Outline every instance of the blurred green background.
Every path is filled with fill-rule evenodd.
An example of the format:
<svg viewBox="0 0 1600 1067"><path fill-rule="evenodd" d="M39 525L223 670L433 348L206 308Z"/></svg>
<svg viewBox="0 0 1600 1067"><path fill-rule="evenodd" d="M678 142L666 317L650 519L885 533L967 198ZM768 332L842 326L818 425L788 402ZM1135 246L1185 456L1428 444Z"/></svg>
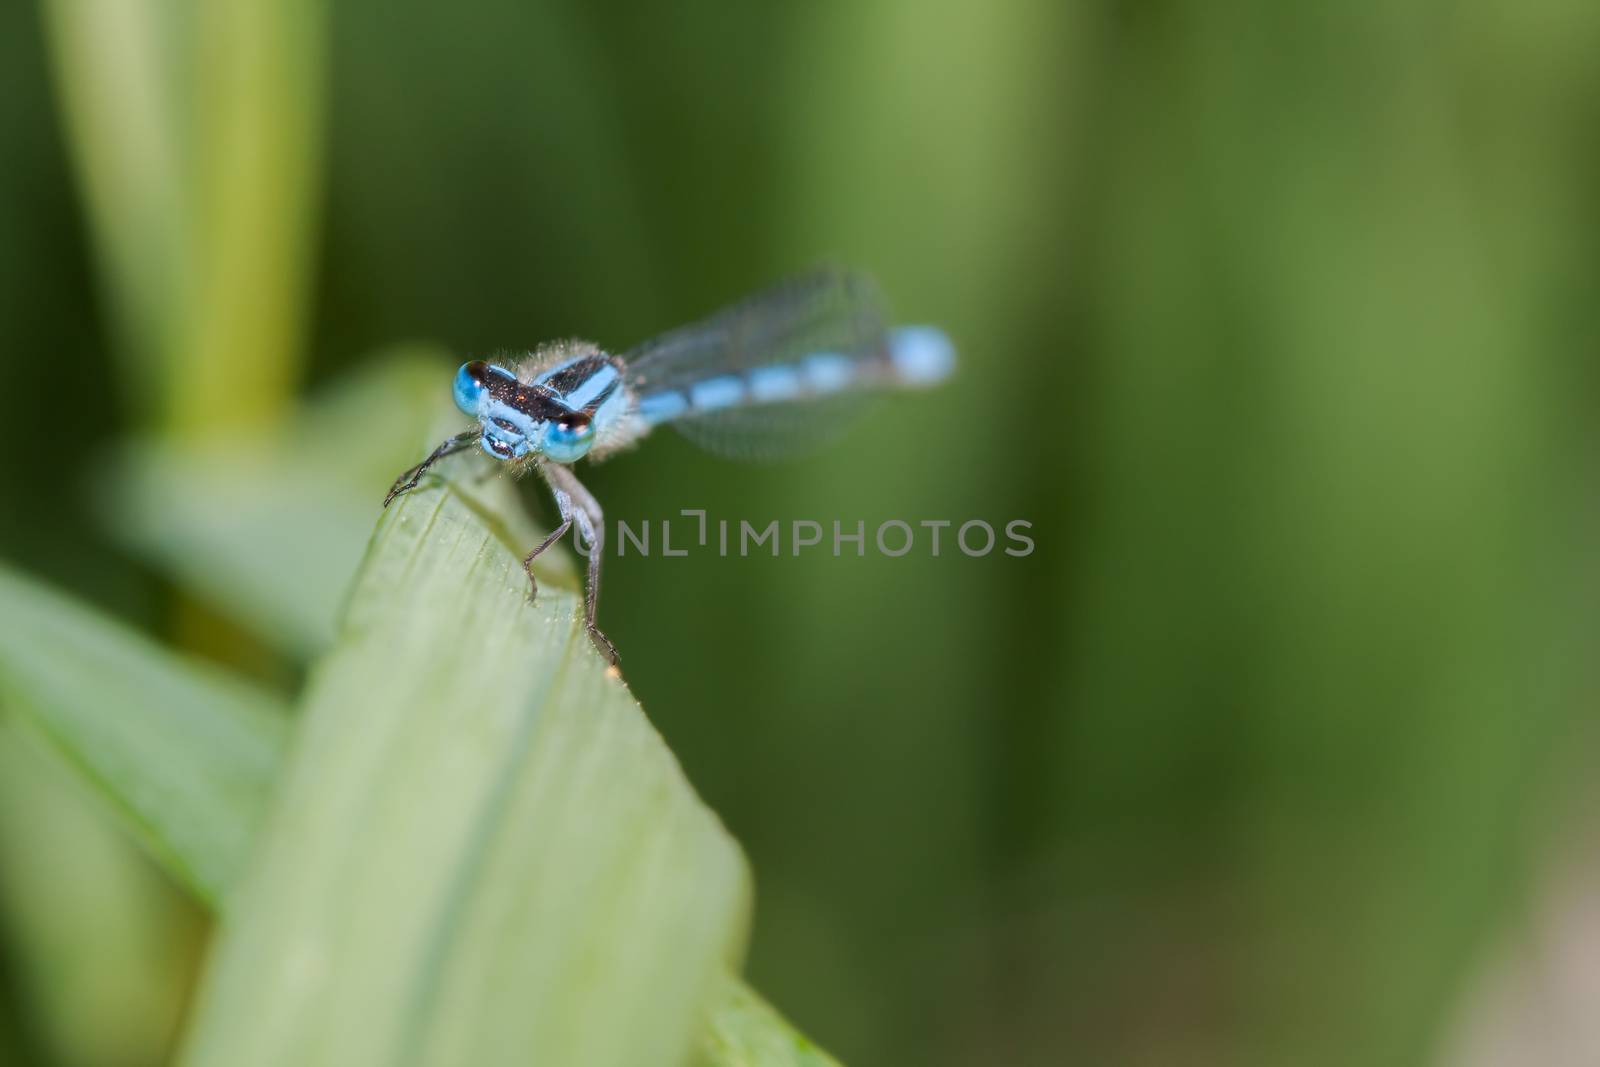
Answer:
<svg viewBox="0 0 1600 1067"><path fill-rule="evenodd" d="M410 341L479 356L577 334L620 349L822 259L877 274L902 320L940 322L962 350L960 376L939 392L896 399L817 458L770 467L726 465L668 435L586 476L612 520L656 522L693 507L730 520L1031 520L1033 556L612 559L602 613L636 695L753 861L758 891L750 980L845 1064L1513 1064L1595 1062L1600 1036L1573 1005L1594 992L1600 952L1575 934L1599 906L1591 818L1597 563L1594 353L1600 326L1600 12L1592 2L912 2L597 4L557 2L219 4L192 20L176 5L63 2L0 7L0 557L144 626L293 689L300 667L219 606L178 590L106 520L106 469L133 435L221 441ZM206 933L196 912L76 797L64 773L6 743L0 755L0 1062L78 1066L163 1062ZM410 441L412 411L371 410L372 433Z"/></svg>

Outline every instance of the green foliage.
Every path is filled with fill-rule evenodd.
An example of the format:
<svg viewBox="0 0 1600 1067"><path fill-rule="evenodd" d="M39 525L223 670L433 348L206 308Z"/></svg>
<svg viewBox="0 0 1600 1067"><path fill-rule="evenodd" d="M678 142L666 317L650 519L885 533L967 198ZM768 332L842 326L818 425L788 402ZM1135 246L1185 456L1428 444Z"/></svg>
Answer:
<svg viewBox="0 0 1600 1067"><path fill-rule="evenodd" d="M705 1043L707 1063L784 1063L809 1046L724 972L739 965L750 890L742 858L620 684L606 675L571 622L570 566L558 551L541 563L544 599L530 607L518 561L533 532L503 484L401 503L388 516L335 634L380 490L434 416L418 387L424 359L351 385L295 419L283 417L296 378L313 230L323 16L313 3L121 4L114 10L57 0L45 6L63 109L134 394L155 434L124 450L100 479L101 516L120 537L224 613L298 657L327 650L298 713L293 757L282 755L290 719L278 702L214 668L191 663L25 579L0 571L0 700L87 776L170 872L210 905L228 907L185 1054L192 1063L678 1063L724 1000L737 1016ZM259 842L255 827L274 781L276 796ZM21 813L40 792L9 796Z"/></svg>
<svg viewBox="0 0 1600 1067"><path fill-rule="evenodd" d="M19 1029L35 1048L11 1049L0 1023L0 1061L11 1067L43 1061L54 1067L154 1067L167 1062L191 983L201 926L199 912L173 890L168 876L155 868L107 814L106 796L76 773L17 716L9 713L10 701L0 697L0 925L10 974L26 997Z"/></svg>
<svg viewBox="0 0 1600 1067"><path fill-rule="evenodd" d="M226 917L187 1050L188 1062L339 1063L451 1062L672 1063L693 1044L702 1065L829 1063L741 984L724 977L740 956L749 884L736 847L697 798L621 683L608 675L581 630L578 598L557 581L530 604L519 555L531 536L506 482L470 487L433 481L389 510L375 537L336 646L318 667L298 714L293 754L283 767L288 718L275 702L216 669L189 662L21 577L1 573L0 692L7 707L55 745L133 825L160 860ZM254 861L245 863L272 781L276 792Z"/></svg>
<svg viewBox="0 0 1600 1067"><path fill-rule="evenodd" d="M742 984L723 977L715 1002L717 1007L700 1039L693 1062L694 1067L758 1067L762 1065L790 1065L794 1067L837 1067L836 1062L787 1025L772 1008Z"/></svg>
<svg viewBox="0 0 1600 1067"><path fill-rule="evenodd" d="M672 1063L686 1046L715 974L736 959L743 932L746 875L735 845L699 801L621 683L609 678L574 622L575 597L555 588L530 605L518 556L485 519L493 505L455 486L405 498L384 517L335 650L319 665L303 705L304 720L256 861L227 917L202 996L186 1059L190 1064Z"/></svg>
<svg viewBox="0 0 1600 1067"><path fill-rule="evenodd" d="M277 772L287 725L281 704L217 669L181 659L145 638L0 566L0 707L36 730L96 785L161 862L204 900L217 900L244 861L267 790Z"/></svg>
<svg viewBox="0 0 1600 1067"><path fill-rule="evenodd" d="M123 450L97 481L102 517L121 542L177 579L216 612L234 619L281 649L306 658L328 648L354 572L363 555L382 492L415 449L426 447L431 426L451 426L439 385L449 371L444 354L429 348L388 352L368 370L321 393L282 425L261 429L239 429L207 442L153 436ZM551 553L541 572L549 579L570 575L570 566L559 553ZM524 536L530 531L522 508L508 511Z"/></svg>
<svg viewBox="0 0 1600 1067"><path fill-rule="evenodd" d="M425 443L435 411L404 389L333 408L320 444L278 446L238 424L289 406L301 285L315 292L311 376L332 381L395 338L426 337L475 356L577 333L619 348L820 257L872 269L906 320L935 319L959 340L963 368L952 388L883 409L836 452L760 472L700 460L666 440L596 470L590 482L614 519L658 521L703 506L712 518L1032 519L1040 548L1029 559L609 559L604 621L653 720L752 855L760 880L748 973L855 1063L1152 1063L1404 1067L1429 1059L1489 940L1532 901L1527 870L1553 785L1583 775L1595 614L1591 370L1600 285L1593 140L1600 10L1591 0L1160 4L719 3L601 8L575 0L448 6L426 0L333 4L47 3L65 136L53 126L33 4L3 5L3 289L27 294L0 316L0 494L21 520L0 524L5 556L147 621L172 608L124 547L291 660L327 652L386 481ZM308 148L319 111L328 117L327 213L316 278L260 243L309 248ZM57 929L97 930L14 834L0 865L34 875ZM720 1052L794 1046L740 1008L701 1033ZM6 1003L37 1002L27 949L6 940L0 976ZM188 432L125 452L118 397L139 397L143 427ZM331 107L315 107L325 11ZM229 167L253 129L268 168ZM90 208L83 243L61 141ZM16 813L52 804L18 775ZM170 612L194 635L192 601ZM98 293L79 243L98 254Z"/></svg>
<svg viewBox="0 0 1600 1067"><path fill-rule="evenodd" d="M149 418L172 433L201 437L220 424L267 424L289 406L297 382L319 187L324 14L313 0L192 4L134 0L107 6L72 0L45 3L61 103L130 373L126 374Z"/></svg>

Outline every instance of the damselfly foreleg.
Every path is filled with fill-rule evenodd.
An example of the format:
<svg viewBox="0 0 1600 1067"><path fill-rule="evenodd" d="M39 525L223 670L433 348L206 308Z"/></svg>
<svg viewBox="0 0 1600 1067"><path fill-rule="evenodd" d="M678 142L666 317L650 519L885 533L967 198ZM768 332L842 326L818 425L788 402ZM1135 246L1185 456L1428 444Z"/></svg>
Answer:
<svg viewBox="0 0 1600 1067"><path fill-rule="evenodd" d="M563 533L568 520L577 527L576 541L579 552L587 556L588 562L585 590L585 625L591 640L610 664L615 665L618 658L615 647L597 625L596 618L601 568L604 546L604 524L603 513L598 503L575 476L569 467L558 463L546 462L541 465L541 470L557 498L557 507L563 507L562 496L567 497L561 529ZM544 543L553 543L555 534Z"/></svg>
<svg viewBox="0 0 1600 1067"><path fill-rule="evenodd" d="M382 503L385 508L398 496L417 487L422 475L437 462L443 458L473 446L479 436L478 429L461 433L448 438L436 448L425 460L401 474L390 489Z"/></svg>

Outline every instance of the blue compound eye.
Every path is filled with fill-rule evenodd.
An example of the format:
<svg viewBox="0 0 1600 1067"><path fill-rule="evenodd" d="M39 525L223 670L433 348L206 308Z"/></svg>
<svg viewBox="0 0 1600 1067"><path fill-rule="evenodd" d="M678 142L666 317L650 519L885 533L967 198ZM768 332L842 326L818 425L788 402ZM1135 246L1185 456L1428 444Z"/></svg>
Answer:
<svg viewBox="0 0 1600 1067"><path fill-rule="evenodd" d="M481 400L487 390L487 379L492 369L483 361L472 361L461 365L454 379L454 399L460 409L468 415L478 415Z"/></svg>
<svg viewBox="0 0 1600 1067"><path fill-rule="evenodd" d="M543 442L542 451L551 460L560 463L571 463L585 455L593 444L595 433L593 423L584 416L579 415L565 422L552 422L546 431Z"/></svg>

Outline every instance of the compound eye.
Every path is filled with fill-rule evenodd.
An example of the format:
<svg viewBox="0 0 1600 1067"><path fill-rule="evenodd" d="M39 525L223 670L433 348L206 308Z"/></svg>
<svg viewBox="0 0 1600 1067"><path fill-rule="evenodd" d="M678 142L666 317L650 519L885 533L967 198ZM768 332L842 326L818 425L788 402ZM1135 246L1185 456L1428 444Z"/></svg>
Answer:
<svg viewBox="0 0 1600 1067"><path fill-rule="evenodd" d="M552 422L545 433L543 451L552 461L563 463L574 462L588 452L594 441L595 433L592 421L580 415L566 421Z"/></svg>
<svg viewBox="0 0 1600 1067"><path fill-rule="evenodd" d="M460 409L467 414L474 416L478 414L480 404L487 391L487 379L490 372L489 366L483 361L471 361L464 364L459 368L454 380L454 399Z"/></svg>

